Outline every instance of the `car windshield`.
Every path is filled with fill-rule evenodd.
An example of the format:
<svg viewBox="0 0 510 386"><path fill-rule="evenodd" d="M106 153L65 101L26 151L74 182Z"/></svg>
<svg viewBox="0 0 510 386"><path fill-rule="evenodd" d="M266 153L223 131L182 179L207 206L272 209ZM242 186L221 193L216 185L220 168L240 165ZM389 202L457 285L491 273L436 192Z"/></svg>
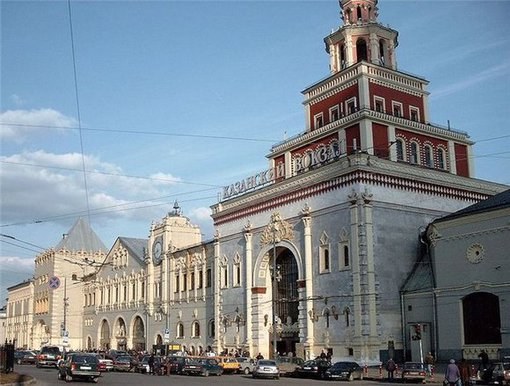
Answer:
<svg viewBox="0 0 510 386"><path fill-rule="evenodd" d="M258 365L261 366L276 366L276 363L274 361L266 360L259 360Z"/></svg>
<svg viewBox="0 0 510 386"><path fill-rule="evenodd" d="M346 369L353 367L355 367L355 364L351 363L343 362L338 362L333 365L335 368Z"/></svg>
<svg viewBox="0 0 510 386"><path fill-rule="evenodd" d="M44 347L43 349L42 347L41 353L58 354L56 355L60 354L60 349L57 347Z"/></svg>
<svg viewBox="0 0 510 386"><path fill-rule="evenodd" d="M89 364L97 363L98 361L97 357L90 355L74 355L72 358L72 362L79 363L91 363Z"/></svg>
<svg viewBox="0 0 510 386"><path fill-rule="evenodd" d="M424 366L420 363L406 363L405 366L406 369L422 369L423 367Z"/></svg>

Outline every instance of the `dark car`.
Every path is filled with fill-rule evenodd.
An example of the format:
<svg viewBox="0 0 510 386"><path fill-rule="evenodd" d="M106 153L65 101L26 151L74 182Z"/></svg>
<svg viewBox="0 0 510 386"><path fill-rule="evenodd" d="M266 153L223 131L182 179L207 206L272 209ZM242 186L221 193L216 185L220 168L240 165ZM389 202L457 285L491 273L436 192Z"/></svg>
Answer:
<svg viewBox="0 0 510 386"><path fill-rule="evenodd" d="M405 362L402 368L402 379L404 382L411 381L425 383L426 381L426 376L427 372L424 364L419 362Z"/></svg>
<svg viewBox="0 0 510 386"><path fill-rule="evenodd" d="M140 357L136 366L135 371L144 374L149 374L150 370L149 361L150 355L144 355L141 359ZM166 372L166 367L165 362L162 357L158 356L154 356L153 368L156 375L164 375Z"/></svg>
<svg viewBox="0 0 510 386"><path fill-rule="evenodd" d="M123 355L121 356L116 356L113 360L113 370L117 371L128 372L135 368L136 368L136 363L131 356L127 355Z"/></svg>
<svg viewBox="0 0 510 386"><path fill-rule="evenodd" d="M284 376L285 375L294 375L294 373L302 364L303 366L304 361L303 359L299 357L281 356L276 359L280 372L280 375Z"/></svg>
<svg viewBox="0 0 510 386"><path fill-rule="evenodd" d="M35 352L27 350L16 350L14 354L16 364L20 365L25 364L35 364L37 359L37 355Z"/></svg>
<svg viewBox="0 0 510 386"><path fill-rule="evenodd" d="M335 363L329 368L325 371L325 378L330 379L335 379L351 381L355 379L363 380L363 369L356 362L342 361Z"/></svg>
<svg viewBox="0 0 510 386"><path fill-rule="evenodd" d="M477 374L471 378L472 384L483 384L506 385L510 385L510 362L497 362L489 365L487 369L479 370Z"/></svg>
<svg viewBox="0 0 510 386"><path fill-rule="evenodd" d="M36 358L36 367L45 367L43 366L57 367L58 362L62 359L62 352L58 346L44 346L39 353Z"/></svg>
<svg viewBox="0 0 510 386"><path fill-rule="evenodd" d="M97 382L100 375L99 367L99 361L96 355L87 353L71 353L66 356L66 359L61 362L58 368L58 379L68 382L77 379Z"/></svg>
<svg viewBox="0 0 510 386"><path fill-rule="evenodd" d="M188 360L182 369L182 374L189 375L200 375L205 376L214 375L221 376L223 373L223 369L215 358L196 358Z"/></svg>
<svg viewBox="0 0 510 386"><path fill-rule="evenodd" d="M187 361L186 357L180 356L168 356L167 359L166 363L167 369L170 374L182 374L182 370Z"/></svg>
<svg viewBox="0 0 510 386"><path fill-rule="evenodd" d="M331 366L330 362L325 359L319 359L315 359L306 361L300 366L295 370L294 375L298 377L308 378L312 378L325 379L325 374L327 369Z"/></svg>

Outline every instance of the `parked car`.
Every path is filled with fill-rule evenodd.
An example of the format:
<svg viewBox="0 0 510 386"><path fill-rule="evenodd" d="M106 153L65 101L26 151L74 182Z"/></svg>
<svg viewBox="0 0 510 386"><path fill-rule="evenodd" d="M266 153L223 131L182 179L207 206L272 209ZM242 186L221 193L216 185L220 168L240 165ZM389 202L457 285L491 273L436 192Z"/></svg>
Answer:
<svg viewBox="0 0 510 386"><path fill-rule="evenodd" d="M280 375L293 375L297 368L303 365L304 361L302 358L298 357L291 357L283 356L277 358L276 361L280 370Z"/></svg>
<svg viewBox="0 0 510 386"><path fill-rule="evenodd" d="M168 357L167 358L167 369L169 370L170 374L182 374L182 370L185 364L186 364L187 358L182 356L170 356Z"/></svg>
<svg viewBox="0 0 510 386"><path fill-rule="evenodd" d="M326 370L331 366L331 363L325 359L319 359L315 359L306 361L300 366L295 370L294 375L298 377L309 378L313 378L324 379Z"/></svg>
<svg viewBox="0 0 510 386"><path fill-rule="evenodd" d="M238 363L234 357L217 356L213 358L215 358L220 366L223 368L223 373L227 374L231 374L238 373L240 370L240 364Z"/></svg>
<svg viewBox="0 0 510 386"><path fill-rule="evenodd" d="M363 380L363 370L358 363L354 362L346 361L341 361L335 363L325 371L325 379L335 379L351 381L355 379Z"/></svg>
<svg viewBox="0 0 510 386"><path fill-rule="evenodd" d="M411 381L417 382L426 383L426 376L427 372L426 367L423 363L415 362L405 362L402 368L402 379L404 382Z"/></svg>
<svg viewBox="0 0 510 386"><path fill-rule="evenodd" d="M16 364L20 365L25 364L35 364L37 359L37 355L35 352L28 350L16 350L14 354Z"/></svg>
<svg viewBox="0 0 510 386"><path fill-rule="evenodd" d="M113 364L113 360L106 358L106 356L102 353L96 353L95 355L97 356L100 366L100 371L103 372L113 371L114 367Z"/></svg>
<svg viewBox="0 0 510 386"><path fill-rule="evenodd" d="M237 357L236 360L239 364L240 367L239 372L246 374L246 375L251 374L256 364L256 360L254 359L249 358L245 357Z"/></svg>
<svg viewBox="0 0 510 386"><path fill-rule="evenodd" d="M480 370L470 379L472 384L481 384L510 385L510 362L497 362L489 365L488 368Z"/></svg>
<svg viewBox="0 0 510 386"><path fill-rule="evenodd" d="M36 367L40 368L46 366L53 367L57 367L58 360L62 359L62 352L58 346L43 346L41 350L37 356L36 361Z"/></svg>
<svg viewBox="0 0 510 386"><path fill-rule="evenodd" d="M149 374L150 370L149 361L150 355L144 355L137 363L135 368L135 372L138 372L144 374ZM166 372L166 367L163 358L159 356L154 356L154 363L153 365L155 374L160 375L164 375Z"/></svg>
<svg viewBox="0 0 510 386"><path fill-rule="evenodd" d="M122 356L116 356L114 360L113 361L113 369L116 371L130 372L132 369L136 367L136 365L133 360L133 358L128 355L124 355Z"/></svg>
<svg viewBox="0 0 510 386"><path fill-rule="evenodd" d="M201 375L206 377L213 374L219 376L223 375L223 369L215 358L209 358L194 358L187 361L182 370L182 374L189 375Z"/></svg>
<svg viewBox="0 0 510 386"><path fill-rule="evenodd" d="M83 353L75 352L67 355L65 360L61 362L58 368L58 379L68 382L77 379L91 381L97 383L100 373L98 368L99 364L99 361L96 355L89 353Z"/></svg>
<svg viewBox="0 0 510 386"><path fill-rule="evenodd" d="M498 382L498 384L502 385L506 385L510 386L510 362L498 362L500 363L495 363L494 366L492 374L492 379L493 379Z"/></svg>
<svg viewBox="0 0 510 386"><path fill-rule="evenodd" d="M252 375L253 378L269 378L278 379L280 375L280 371L276 361L272 360L261 359L257 361L257 362L253 370Z"/></svg>

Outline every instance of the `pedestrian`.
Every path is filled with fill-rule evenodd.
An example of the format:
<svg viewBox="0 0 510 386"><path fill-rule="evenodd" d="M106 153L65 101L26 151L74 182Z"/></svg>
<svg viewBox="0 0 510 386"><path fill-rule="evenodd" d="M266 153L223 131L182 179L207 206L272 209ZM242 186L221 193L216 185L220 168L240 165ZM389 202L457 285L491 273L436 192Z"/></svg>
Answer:
<svg viewBox="0 0 510 386"><path fill-rule="evenodd" d="M155 357L154 359L154 354L151 354L148 360L149 369L149 373L152 375L154 375L154 363Z"/></svg>
<svg viewBox="0 0 510 386"><path fill-rule="evenodd" d="M394 372L396 368L396 365L393 359L391 358L387 361L386 366L386 368L388 376L388 381L391 382L394 380Z"/></svg>
<svg viewBox="0 0 510 386"><path fill-rule="evenodd" d="M450 363L448 365L446 369L445 376L445 381L448 382L449 386L456 386L461 377L459 369L455 363L455 359L450 359Z"/></svg>
<svg viewBox="0 0 510 386"><path fill-rule="evenodd" d="M435 359L431 352L428 352L428 353L425 358L425 363L427 366L427 370L429 378L430 377L432 376L433 366L435 362Z"/></svg>
<svg viewBox="0 0 510 386"><path fill-rule="evenodd" d="M488 368L489 360L487 352L484 350L482 350L480 354L477 356L480 358L481 362L481 369L485 370L486 369Z"/></svg>
<svg viewBox="0 0 510 386"><path fill-rule="evenodd" d="M259 352L259 353L256 357L257 360L264 359L263 355Z"/></svg>
<svg viewBox="0 0 510 386"><path fill-rule="evenodd" d="M470 384L471 372L471 368L470 366L464 358L462 358L459 367L461 381L464 386L468 386Z"/></svg>

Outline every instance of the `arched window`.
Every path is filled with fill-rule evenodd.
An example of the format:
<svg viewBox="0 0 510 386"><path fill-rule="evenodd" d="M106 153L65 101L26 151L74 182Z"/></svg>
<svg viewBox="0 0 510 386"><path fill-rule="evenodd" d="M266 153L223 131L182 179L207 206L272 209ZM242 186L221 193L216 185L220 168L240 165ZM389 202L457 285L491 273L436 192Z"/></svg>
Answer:
<svg viewBox="0 0 510 386"><path fill-rule="evenodd" d="M410 162L414 164L418 164L419 162L419 157L418 144L414 142L412 142L410 146Z"/></svg>
<svg viewBox="0 0 510 386"><path fill-rule="evenodd" d="M345 53L345 47L346 46L342 45L340 47L340 68L343 69L347 67L347 65Z"/></svg>
<svg viewBox="0 0 510 386"><path fill-rule="evenodd" d="M385 63L385 44L384 40L381 39L379 42L379 57L380 65L384 65Z"/></svg>
<svg viewBox="0 0 510 386"><path fill-rule="evenodd" d="M501 323L499 301L499 297L491 293L481 292L477 292L466 296L462 301L464 332L464 343L476 345L497 344L501 344Z"/></svg>
<svg viewBox="0 0 510 386"><path fill-rule="evenodd" d="M441 148L439 148L437 152L437 156L438 166L439 169L445 169L445 151Z"/></svg>
<svg viewBox="0 0 510 386"><path fill-rule="evenodd" d="M431 146L428 145L424 147L425 163L426 166L431 168L434 167L433 156L433 150Z"/></svg>
<svg viewBox="0 0 510 386"><path fill-rule="evenodd" d="M360 20L362 19L362 10L360 6L358 6L357 9L357 19Z"/></svg>
<svg viewBox="0 0 510 386"><path fill-rule="evenodd" d="M192 336L196 338L196 337L200 337L200 325L198 321L194 321L192 325Z"/></svg>
<svg viewBox="0 0 510 386"><path fill-rule="evenodd" d="M405 160L404 155L405 154L404 149L404 141L401 139L397 139L396 142L396 149L397 161L403 161Z"/></svg>
<svg viewBox="0 0 510 386"><path fill-rule="evenodd" d="M184 327L183 323L178 323L177 328L177 337L180 338L184 338Z"/></svg>
<svg viewBox="0 0 510 386"><path fill-rule="evenodd" d="M363 60L368 60L368 53L366 41L363 39L358 39L356 43L357 61L358 62L362 61Z"/></svg>

